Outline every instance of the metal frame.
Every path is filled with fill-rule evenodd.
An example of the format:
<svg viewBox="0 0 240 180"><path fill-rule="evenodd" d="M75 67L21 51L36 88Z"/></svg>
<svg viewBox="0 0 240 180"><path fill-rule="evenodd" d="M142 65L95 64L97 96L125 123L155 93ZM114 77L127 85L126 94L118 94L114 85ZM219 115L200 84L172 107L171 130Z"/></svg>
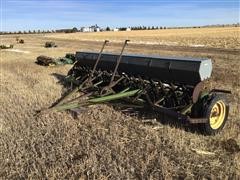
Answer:
<svg viewBox="0 0 240 180"><path fill-rule="evenodd" d="M72 70L73 81L76 81L77 86L64 97L62 98L54 105L50 108L58 111L69 110L93 104L110 102L121 99L124 99L132 104L136 104L142 107L146 106L151 107L154 111L169 115L193 124L208 122L206 118L191 118L191 110L193 105L198 102L204 87L204 81L199 82L196 86L181 84L163 82L159 80L154 80L150 78L135 77L125 74L119 74L118 69L125 49L128 44L129 40L126 40L123 45L120 53L117 59L113 72L97 70L98 65L105 47L109 41L105 40L99 53L95 63L93 69L77 63L74 66ZM214 92L219 93L231 93L230 91L214 89L208 93L210 94ZM83 92L84 96L79 96L70 100L70 97L78 91ZM75 75L79 73L81 75Z"/></svg>

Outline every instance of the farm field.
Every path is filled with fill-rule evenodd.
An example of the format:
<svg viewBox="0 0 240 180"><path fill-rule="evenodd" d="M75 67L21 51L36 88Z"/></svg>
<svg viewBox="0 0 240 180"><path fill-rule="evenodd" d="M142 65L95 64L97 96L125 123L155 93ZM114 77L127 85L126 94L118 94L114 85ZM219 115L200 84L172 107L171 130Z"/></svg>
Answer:
<svg viewBox="0 0 240 180"><path fill-rule="evenodd" d="M240 28L206 28L202 29L193 29L117 32L82 33L66 34L50 34L20 35L26 42L22 44L16 44L15 39L16 35L10 35L0 36L2 44L14 44L14 48L10 50L0 50L0 86L1 90L0 103L0 179L39 179L43 178L54 179L119 179L169 179L173 178L200 179L240 179L240 173L240 55ZM69 52L73 53L77 51L99 51L104 39L108 39L112 42L105 51L119 53L123 40L130 38L131 42L126 49L126 53L153 55L182 56L191 57L207 57L213 60L213 71L212 78L209 83L209 88L232 90L229 120L221 133L215 136L203 136L195 128L179 123L170 123L166 120L159 119L156 113L146 119L115 110L113 107L105 105L93 105L76 117L67 112L50 112L36 116L36 111L49 106L62 96L63 88L61 80L72 66L68 65L57 67L43 67L35 64L36 56L43 55L58 57L63 56ZM54 41L59 47L48 49L44 48L45 41Z"/></svg>
<svg viewBox="0 0 240 180"><path fill-rule="evenodd" d="M204 47L225 48L229 48L240 49L240 41L239 37L240 29L239 27L229 27L225 28L205 28L175 29L149 30L130 31L108 32L89 33L85 33L69 34L47 35L47 37L52 37L62 39L82 40L97 41L102 41L106 39L110 39L116 42L122 41L126 39L131 39L132 43L141 44L148 44L180 46Z"/></svg>

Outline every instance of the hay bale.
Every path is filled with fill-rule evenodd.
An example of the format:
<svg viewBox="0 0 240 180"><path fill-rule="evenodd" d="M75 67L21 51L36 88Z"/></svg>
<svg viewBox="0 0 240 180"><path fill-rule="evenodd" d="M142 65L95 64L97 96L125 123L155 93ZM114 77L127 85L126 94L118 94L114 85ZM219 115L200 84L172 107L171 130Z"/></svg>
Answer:
<svg viewBox="0 0 240 180"><path fill-rule="evenodd" d="M53 41L49 42L46 42L44 47L47 48L51 48L56 47L58 46L54 43L56 42L51 42Z"/></svg>

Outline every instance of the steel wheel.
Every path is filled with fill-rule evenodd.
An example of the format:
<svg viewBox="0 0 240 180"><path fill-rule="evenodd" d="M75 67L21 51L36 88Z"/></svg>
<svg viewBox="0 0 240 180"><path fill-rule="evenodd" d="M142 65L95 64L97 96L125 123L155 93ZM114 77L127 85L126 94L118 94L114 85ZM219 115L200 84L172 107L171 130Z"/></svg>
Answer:
<svg viewBox="0 0 240 180"><path fill-rule="evenodd" d="M215 105L213 107L211 111L209 121L210 119L210 125L212 129L217 129L223 124L225 117L226 111L226 107L225 103L221 100L219 101L217 101Z"/></svg>
<svg viewBox="0 0 240 180"><path fill-rule="evenodd" d="M215 94L211 99L211 100L206 103L203 110L203 117L207 118L207 122L201 125L200 126L206 135L214 135L220 132L223 128L226 122L228 117L229 107L225 96L223 95Z"/></svg>

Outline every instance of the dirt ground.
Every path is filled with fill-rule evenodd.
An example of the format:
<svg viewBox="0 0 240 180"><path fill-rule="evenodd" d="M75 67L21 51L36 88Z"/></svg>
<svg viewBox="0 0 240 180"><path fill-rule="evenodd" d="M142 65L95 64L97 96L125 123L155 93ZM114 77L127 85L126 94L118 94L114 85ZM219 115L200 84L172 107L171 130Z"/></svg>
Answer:
<svg viewBox="0 0 240 180"><path fill-rule="evenodd" d="M52 112L35 116L37 110L48 107L60 97L63 88L57 77L66 75L71 65L56 67L43 67L34 63L37 56L44 55L56 57L63 56L68 52L83 51L99 51L102 42L76 39L67 40L59 38L54 38L51 33L51 37L44 35L21 35L26 44L15 44L15 36L1 36L1 43L14 44L14 51L0 50L1 55L0 74L1 78L0 85L1 90L0 103L0 179L7 179L112 179L177 179L181 178L192 179L240 179L240 68L239 49L234 48L188 47L157 45L130 44L127 48L127 53L201 57L208 57L213 59L213 75L209 86L232 91L229 120L221 133L215 136L204 136L185 125L168 123L159 119L155 116L146 119L124 113L106 105L100 105L92 106L75 118L70 113L64 112ZM107 47L108 52L120 52L121 43L114 43ZM48 49L44 48L44 42L54 40L59 47Z"/></svg>

